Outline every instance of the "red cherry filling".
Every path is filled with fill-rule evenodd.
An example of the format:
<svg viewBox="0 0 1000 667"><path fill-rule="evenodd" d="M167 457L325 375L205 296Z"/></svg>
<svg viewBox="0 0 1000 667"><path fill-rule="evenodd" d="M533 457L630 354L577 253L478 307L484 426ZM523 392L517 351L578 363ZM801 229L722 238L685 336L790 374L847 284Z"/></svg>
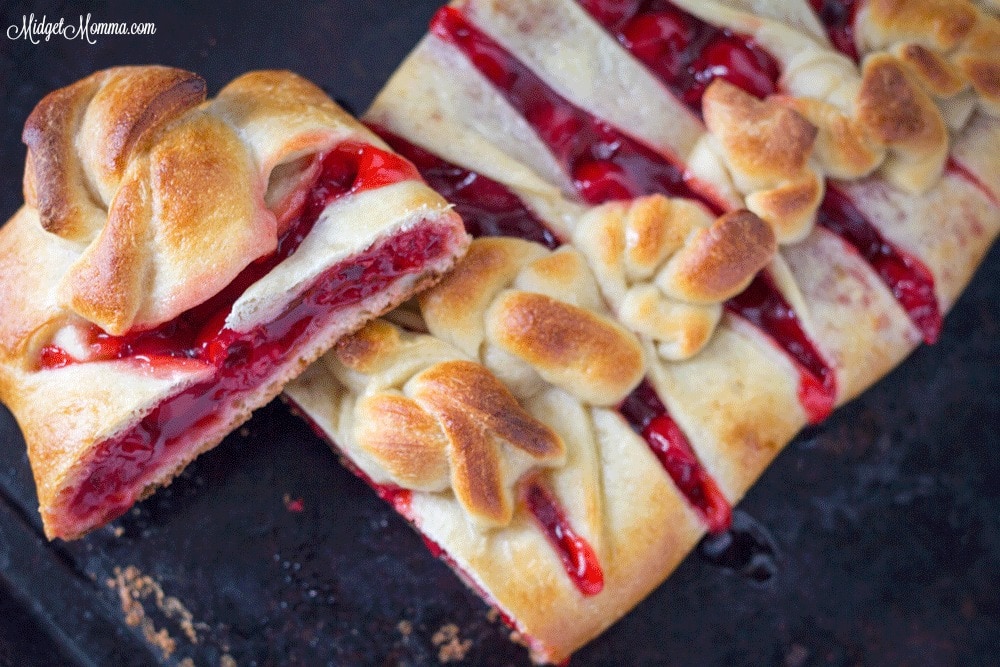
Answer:
<svg viewBox="0 0 1000 667"><path fill-rule="evenodd" d="M71 490L67 505L72 517L90 526L108 521L120 515L136 501L144 483L156 476L155 464L179 446L199 443L199 432L222 424L228 417L225 408L237 404L241 397L258 388L270 378L278 365L290 361L315 332L335 319L337 312L387 288L394 280L419 271L427 262L444 256L450 234L448 228L423 223L403 234L391 237L365 252L329 269L277 319L240 334L227 330L222 331L229 339L224 361L217 365L212 377L163 401L131 429L101 443L92 457L90 467L84 479Z"/></svg>
<svg viewBox="0 0 1000 667"><path fill-rule="evenodd" d="M859 4L856 0L810 0L811 5L825 28L833 46L838 50L854 60L859 62L859 56L854 37L854 23Z"/></svg>
<svg viewBox="0 0 1000 667"><path fill-rule="evenodd" d="M619 406L619 410L634 430L642 435L659 461L683 495L702 517L711 533L720 533L730 528L732 508L715 481L698 460L686 436L670 415L648 380L644 380Z"/></svg>
<svg viewBox="0 0 1000 667"><path fill-rule="evenodd" d="M679 165L562 98L529 69L471 23L455 7L444 7L436 14L431 23L431 30L434 35L458 48L529 123L572 179L582 199L594 205L612 199L630 198L656 192L702 200L717 214L722 210L718 204L692 189L692 180Z"/></svg>
<svg viewBox="0 0 1000 667"><path fill-rule="evenodd" d="M817 222L853 246L872 267L892 292L929 344L937 341L942 324L942 317L934 289L934 278L929 269L917 258L893 246L849 199L842 191L828 185L824 201L818 213Z"/></svg>
<svg viewBox="0 0 1000 667"><path fill-rule="evenodd" d="M531 480L523 490L526 505L560 557L567 573L583 595L591 596L600 593L604 586L604 576L595 552L588 542L576 533L552 494L537 480Z"/></svg>
<svg viewBox="0 0 1000 667"><path fill-rule="evenodd" d="M751 38L712 25L674 6L665 0L644 0L628 2L616 2L608 0L579 0L584 9L633 55L655 73L667 87L696 113L700 114L701 100L707 86L716 78L723 78L744 90L759 97L765 97L777 91L780 69L777 61Z"/></svg>
<svg viewBox="0 0 1000 667"><path fill-rule="evenodd" d="M619 39L630 52L643 62L670 78L678 78L683 74L688 50L695 36L695 27L681 11L661 11L642 14L638 14L621 28Z"/></svg>
<svg viewBox="0 0 1000 667"><path fill-rule="evenodd" d="M834 374L818 352L803 329L799 318L774 284L772 277L765 271L757 275L748 288L725 304L727 310L740 316L764 331L790 356L799 372L800 378L798 390L800 403L805 410L810 423L819 423L832 412L836 396L836 382Z"/></svg>
<svg viewBox="0 0 1000 667"><path fill-rule="evenodd" d="M624 21L635 14L643 3L643 0L581 0L580 4L600 23L604 25L613 25Z"/></svg>
<svg viewBox="0 0 1000 667"><path fill-rule="evenodd" d="M384 240L365 251L327 270L275 320L242 333L226 328L224 322L238 295L293 253L329 203L345 195L419 177L414 167L403 159L373 146L351 142L338 146L324 157L319 176L298 218L279 241L277 251L250 264L227 288L205 303L152 330L113 337L95 328L88 333L89 361L127 358L167 368L175 358L199 360L213 368L212 377L161 402L134 427L99 444L81 482L65 491L67 511L84 528L116 518L135 502L145 485L160 474L156 465L169 459L179 465L178 449L201 443L200 433L229 427L230 409L238 406L242 398L261 388L283 364L290 363L314 334L331 323L340 311L359 303L448 253L449 227L425 223ZM51 368L77 362L54 344L42 349L40 367Z"/></svg>
<svg viewBox="0 0 1000 667"><path fill-rule="evenodd" d="M413 144L398 136L378 127L372 127L393 149L414 164L428 185L453 204L465 223L466 230L474 237L503 236L517 237L542 244L551 249L558 247L560 241L526 206L518 197L503 185L482 175L450 163L428 151Z"/></svg>
<svg viewBox="0 0 1000 667"><path fill-rule="evenodd" d="M693 80L682 97L692 108L699 107L705 90L714 78L722 78L761 99L777 91L776 81L781 74L776 62L765 52L748 39L735 35L725 33L711 40L690 67L689 72Z"/></svg>
<svg viewBox="0 0 1000 667"><path fill-rule="evenodd" d="M224 324L233 304L248 287L263 277L293 253L313 227L321 212L333 201L344 196L419 177L415 168L404 159L371 145L346 141L323 156L318 181L312 187L299 215L279 240L274 252L249 264L228 286L202 304L151 330L131 332L121 336L114 336L94 327L87 333L90 356L85 360L92 361L140 357L142 361L153 363L164 357L198 359L219 367L231 353L230 349L235 338L233 332L225 329ZM71 356L53 344L43 348L39 364L41 368L53 368L75 362Z"/></svg>

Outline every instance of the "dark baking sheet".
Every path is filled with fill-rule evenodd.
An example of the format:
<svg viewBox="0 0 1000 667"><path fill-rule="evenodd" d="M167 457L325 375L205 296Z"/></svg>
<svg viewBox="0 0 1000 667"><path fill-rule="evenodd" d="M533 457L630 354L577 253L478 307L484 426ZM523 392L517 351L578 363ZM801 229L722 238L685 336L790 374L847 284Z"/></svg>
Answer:
<svg viewBox="0 0 1000 667"><path fill-rule="evenodd" d="M508 633L387 506L342 467L309 429L277 401L189 468L179 479L114 524L79 542L49 544L42 538L31 476L20 435L8 411L0 409L0 664L231 664L429 664L464 653L466 664L524 664L527 652L508 640ZM719 665L990 664L1000 652L1000 380L1000 252L994 249L948 320L940 344L922 349L870 392L792 442L741 505L735 545L720 555L717 543L705 545L645 602L574 658L574 664L715 664ZM56 37L36 45L0 36L0 97L4 102L0 139L0 214L4 220L19 206L23 151L18 137L25 118L40 97L99 68L124 63L163 63L191 69L205 76L212 92L246 69L283 67L299 71L357 110L362 110L424 30L437 2L334 2L92 4L88 9L62 2L0 6L0 27L19 25L26 14L73 21L89 12L95 21L155 21L156 36L100 38L92 45Z"/></svg>

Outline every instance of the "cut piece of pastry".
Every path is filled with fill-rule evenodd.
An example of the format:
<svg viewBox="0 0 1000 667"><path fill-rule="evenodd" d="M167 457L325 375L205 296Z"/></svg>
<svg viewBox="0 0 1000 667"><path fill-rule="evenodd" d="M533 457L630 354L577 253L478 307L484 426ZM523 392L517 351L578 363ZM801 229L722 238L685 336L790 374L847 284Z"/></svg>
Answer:
<svg viewBox="0 0 1000 667"><path fill-rule="evenodd" d="M218 442L338 339L432 283L464 252L469 239L449 205L423 183L415 168L337 107L316 86L286 71L246 73L205 102L205 83L194 74L166 67L123 67L102 71L43 98L26 123L25 204L0 231L0 397L12 410L25 435L47 536L72 539L115 517L178 473L189 461Z"/></svg>
<svg viewBox="0 0 1000 667"><path fill-rule="evenodd" d="M570 534L583 540L575 562L588 574L600 563L602 590L558 569L560 551L535 530L525 543L501 525L473 527L444 483L420 488L384 472L385 457L365 469L354 414L377 385L423 405L414 365L400 376L355 366L343 349L314 368L289 390L315 422L431 541L433 547L525 636L537 659L560 660L611 622L670 568L659 568L701 532L726 530L730 509L799 429L856 395L905 357L921 340L934 341L945 314L1000 230L995 157L974 147L1000 145L986 95L979 94L971 111L926 82L897 52L876 51L862 64L833 49L826 35L827 19L805 2L620 0L462 0L440 11L424 38L375 101L365 118L392 146L413 159L431 184L461 209L470 230L571 245L586 259L610 314L638 339L645 353L644 378L614 406L592 406L589 419L573 408L544 411L534 401L535 382L560 376L526 371L490 339L494 294L538 284L508 273L490 280L447 281L421 300L423 318L388 316L444 341L500 378L528 412L562 437L567 453L590 437L574 425L583 424L644 455L600 446L602 534L573 512L569 491L547 492ZM638 473L666 483L672 496L638 493L644 501L621 514L620 486L645 489L621 470L618 454ZM408 349L427 334L382 332L360 337L354 348ZM535 563L553 560L537 579L501 580L493 563ZM576 465L568 458L536 463L521 479L554 479ZM378 450L393 450L411 433L383 419ZM680 271L692 260L712 255L738 271ZM541 525L526 492L509 525ZM712 254L694 252L714 228L720 232ZM981 56L991 33L980 30L973 50ZM675 540L667 546L662 520L676 523ZM562 332L551 340L574 340Z"/></svg>

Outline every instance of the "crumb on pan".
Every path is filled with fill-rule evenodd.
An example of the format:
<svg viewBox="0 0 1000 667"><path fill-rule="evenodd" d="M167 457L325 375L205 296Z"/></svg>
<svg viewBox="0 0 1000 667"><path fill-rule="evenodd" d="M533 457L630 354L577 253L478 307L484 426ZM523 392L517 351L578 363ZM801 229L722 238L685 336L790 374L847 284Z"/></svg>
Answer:
<svg viewBox="0 0 1000 667"><path fill-rule="evenodd" d="M134 566L128 566L124 568L114 567L114 577L107 580L107 586L118 593L126 624L132 627L140 627L146 640L161 651L165 659L170 657L177 648L177 639L171 635L166 628L157 629L152 619L148 616L144 601L151 600L155 606L163 615L177 623L186 639L192 644L200 643L196 627L204 624L196 624L191 613L178 598L165 594L161 586L152 578L143 574Z"/></svg>
<svg viewBox="0 0 1000 667"><path fill-rule="evenodd" d="M472 645L472 640L461 640L458 626L452 623L449 623L441 627L432 637L432 643L439 648L438 656L439 662L443 663L458 662L464 660Z"/></svg>

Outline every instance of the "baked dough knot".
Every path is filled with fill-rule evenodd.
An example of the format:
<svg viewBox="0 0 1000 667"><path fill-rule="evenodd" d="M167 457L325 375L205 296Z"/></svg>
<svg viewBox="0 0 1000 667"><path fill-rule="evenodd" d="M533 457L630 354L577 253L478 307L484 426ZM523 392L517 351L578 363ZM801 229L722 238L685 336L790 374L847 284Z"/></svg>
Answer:
<svg viewBox="0 0 1000 667"><path fill-rule="evenodd" d="M619 320L631 330L653 341L660 356L668 360L681 360L693 356L708 343L722 315L722 303L745 289L756 274L771 261L776 251L776 239L771 227L753 213L744 210L731 212L714 219L702 205L690 200L653 195L626 202L613 202L592 209L582 217L574 232L574 242L591 262L603 293L617 313Z"/></svg>
<svg viewBox="0 0 1000 667"><path fill-rule="evenodd" d="M967 0L871 0L863 4L855 20L857 41L860 51L868 54L862 63L861 80L852 90L854 96L847 112L830 101L801 97L781 97L782 102L800 113L820 129L815 152L826 173L834 178L857 179L878 169L897 186L916 195L927 191L942 177L950 146L949 130L961 131L977 108L993 116L1000 116L1000 21Z"/></svg>
<svg viewBox="0 0 1000 667"><path fill-rule="evenodd" d="M332 370L343 378L344 370L366 376L365 388L354 407L354 439L365 460L372 461L387 478L402 488L430 492L451 490L469 517L481 528L507 526L514 514L516 482L530 470L563 465L566 457L565 444L550 428L527 412L513 395L485 366L462 357L461 352L427 335L402 331L382 319L374 321L358 332L338 342L334 357L344 368ZM346 378L349 387L358 383Z"/></svg>
<svg viewBox="0 0 1000 667"><path fill-rule="evenodd" d="M926 191L938 181L944 169L949 147L949 133L940 109L910 70L892 53L878 53L868 57L863 63L860 81L850 87L853 95L848 111L829 101L806 97L776 96L775 100L798 112L818 129L814 153L824 172L832 178L852 180L864 177L878 169L892 183L908 192L918 194Z"/></svg>
<svg viewBox="0 0 1000 667"><path fill-rule="evenodd" d="M347 137L346 115L314 85L286 71L251 72L229 83L212 102L206 102L206 83L194 73L168 67L144 66L106 69L46 96L28 117L22 137L28 149L24 180L25 199L44 229L77 248L79 255L65 272L58 291L64 307L116 336L134 328L149 328L169 320L218 292L252 261L275 250L278 237L295 216L306 196L302 186L319 171L315 155Z"/></svg>
<svg viewBox="0 0 1000 667"><path fill-rule="evenodd" d="M594 406L615 406L640 382L645 370L643 352L636 337L610 317L592 273L584 257L568 244L552 252L538 244L511 238L482 238L472 242L468 254L440 284L419 296L423 318L432 334L460 349L465 354L482 362L523 401L554 385L584 403Z"/></svg>
<svg viewBox="0 0 1000 667"><path fill-rule="evenodd" d="M856 40L864 52L890 51L903 63L929 94L962 112L959 117L963 124L976 106L994 117L1000 117L1000 21L987 10L996 11L996 6L981 8L969 0L870 0L858 11Z"/></svg>
<svg viewBox="0 0 1000 667"><path fill-rule="evenodd" d="M761 100L723 79L716 79L710 84L703 97L702 110L706 125L710 132L709 140L717 143L735 187L745 198L746 207L770 225L779 243L792 243L803 239L812 229L817 211L823 199L825 182L822 174L812 163L811 157L818 129L800 114L772 99Z"/></svg>

